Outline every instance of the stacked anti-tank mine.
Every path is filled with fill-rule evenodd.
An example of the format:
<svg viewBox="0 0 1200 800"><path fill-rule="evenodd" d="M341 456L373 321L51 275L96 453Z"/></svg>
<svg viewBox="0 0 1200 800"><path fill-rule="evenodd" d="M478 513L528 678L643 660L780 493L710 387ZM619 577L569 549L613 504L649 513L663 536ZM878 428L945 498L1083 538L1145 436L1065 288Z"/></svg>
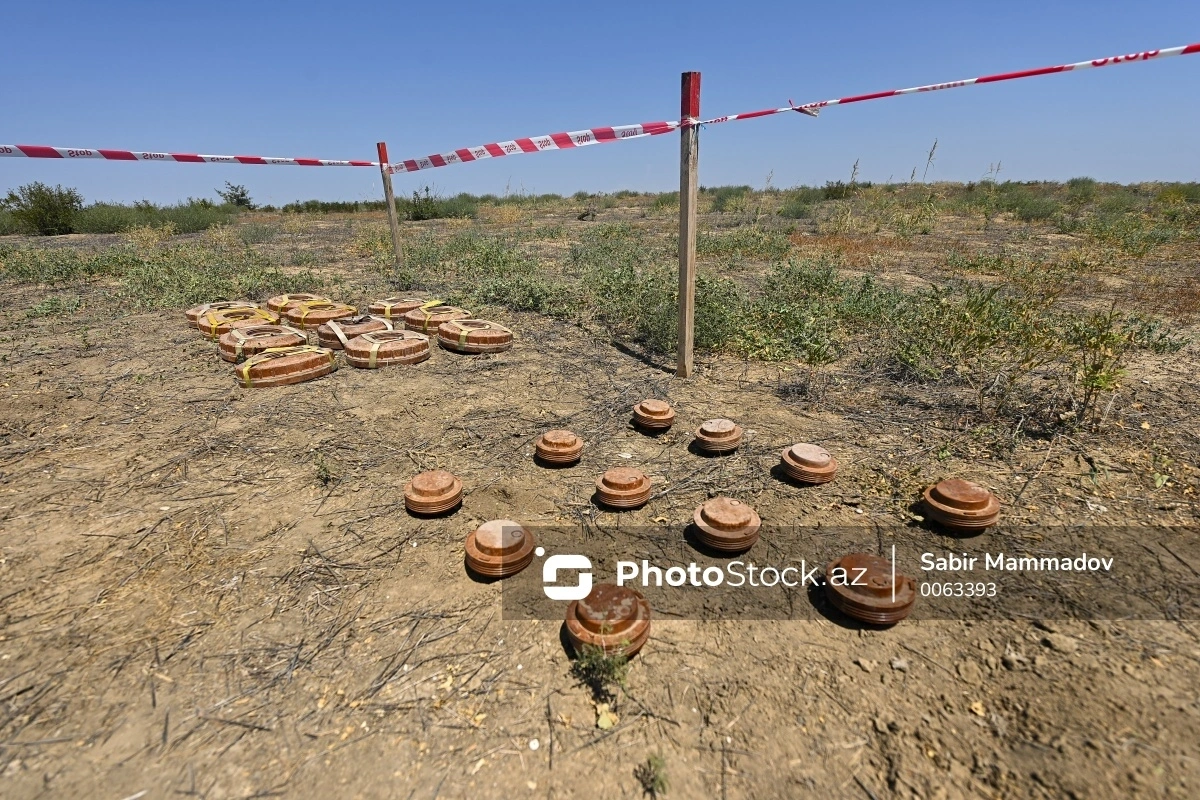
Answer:
<svg viewBox="0 0 1200 800"><path fill-rule="evenodd" d="M331 320L318 326L316 330L319 344L330 349L341 350L345 348L351 339L367 333L395 329L392 321L385 317L367 314L346 318Z"/></svg>
<svg viewBox="0 0 1200 800"><path fill-rule="evenodd" d="M431 357L428 337L422 334L406 330L381 330L366 333L351 339L344 348L344 354L348 363L358 368L371 369L398 364L410 365L419 363Z"/></svg>

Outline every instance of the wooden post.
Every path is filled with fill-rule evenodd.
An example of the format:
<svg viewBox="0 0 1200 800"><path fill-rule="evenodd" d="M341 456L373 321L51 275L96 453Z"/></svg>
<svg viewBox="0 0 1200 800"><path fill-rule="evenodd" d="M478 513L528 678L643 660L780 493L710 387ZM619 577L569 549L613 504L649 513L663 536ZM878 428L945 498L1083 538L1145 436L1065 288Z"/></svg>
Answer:
<svg viewBox="0 0 1200 800"><path fill-rule="evenodd" d="M695 295L696 236L698 189L698 127L690 125L681 129L680 183L679 200L680 204L678 322L677 377L690 377L693 372L693 351ZM701 72L684 72L681 83L681 120L698 119L700 114L700 96Z"/></svg>
<svg viewBox="0 0 1200 800"><path fill-rule="evenodd" d="M400 267L402 263L402 258L397 211L394 196L391 175L388 169L388 158L386 142L377 142L377 148L378 158L380 165L386 204L396 267Z"/></svg>

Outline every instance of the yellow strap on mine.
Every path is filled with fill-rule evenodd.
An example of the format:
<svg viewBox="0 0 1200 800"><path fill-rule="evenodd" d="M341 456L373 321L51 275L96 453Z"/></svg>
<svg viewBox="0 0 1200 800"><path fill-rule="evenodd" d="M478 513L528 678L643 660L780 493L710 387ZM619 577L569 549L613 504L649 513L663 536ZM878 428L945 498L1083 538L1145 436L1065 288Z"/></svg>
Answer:
<svg viewBox="0 0 1200 800"><path fill-rule="evenodd" d="M377 355L382 343L376 340L371 340L371 344L368 367L374 369L377 365Z"/></svg>
<svg viewBox="0 0 1200 800"><path fill-rule="evenodd" d="M335 334L344 347L348 344L348 340L344 333L344 332L336 320L331 320L327 323L330 328Z"/></svg>
<svg viewBox="0 0 1200 800"><path fill-rule="evenodd" d="M240 329L232 329L233 338L236 342L235 347L235 361L240 361L242 357L244 342L248 340L248 337L241 333Z"/></svg>

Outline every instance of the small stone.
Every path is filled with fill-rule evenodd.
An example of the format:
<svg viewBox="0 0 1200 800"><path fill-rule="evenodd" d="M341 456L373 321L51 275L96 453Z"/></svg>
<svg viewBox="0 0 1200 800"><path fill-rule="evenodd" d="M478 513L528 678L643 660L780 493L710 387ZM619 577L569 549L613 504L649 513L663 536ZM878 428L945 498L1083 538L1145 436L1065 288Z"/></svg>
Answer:
<svg viewBox="0 0 1200 800"><path fill-rule="evenodd" d="M877 733L884 734L888 732L888 721L882 716L877 716L872 723Z"/></svg>
<svg viewBox="0 0 1200 800"><path fill-rule="evenodd" d="M877 664L877 662L863 658L859 658L854 661L865 673L871 673Z"/></svg>
<svg viewBox="0 0 1200 800"><path fill-rule="evenodd" d="M983 673L978 663L972 659L965 659L957 665L957 672L959 677L968 684L977 685L983 682Z"/></svg>
<svg viewBox="0 0 1200 800"><path fill-rule="evenodd" d="M1022 654L1011 649L1011 647L1006 647L1006 651L1000 660L1006 668L1012 670L1016 669L1021 666L1029 662Z"/></svg>
<svg viewBox="0 0 1200 800"><path fill-rule="evenodd" d="M907 672L909 667L907 660L903 658L894 658L890 660L890 665L893 670L903 672Z"/></svg>
<svg viewBox="0 0 1200 800"><path fill-rule="evenodd" d="M968 709L974 714L979 717L984 717L986 712L985 707L982 701L976 700L969 704Z"/></svg>
<svg viewBox="0 0 1200 800"><path fill-rule="evenodd" d="M1074 653L1078 648L1078 644L1076 640L1071 637L1058 633L1050 633L1041 640L1044 645L1057 652L1068 654Z"/></svg>
<svg viewBox="0 0 1200 800"><path fill-rule="evenodd" d="M538 739L535 738L530 740L528 745L530 750L535 751L539 749L540 743Z"/></svg>

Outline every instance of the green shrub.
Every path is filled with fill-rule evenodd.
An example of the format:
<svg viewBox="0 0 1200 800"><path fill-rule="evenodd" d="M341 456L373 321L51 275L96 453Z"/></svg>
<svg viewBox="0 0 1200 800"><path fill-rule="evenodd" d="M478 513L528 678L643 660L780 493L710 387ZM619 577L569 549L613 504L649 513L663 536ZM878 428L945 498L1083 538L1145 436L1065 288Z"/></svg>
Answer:
<svg viewBox="0 0 1200 800"><path fill-rule="evenodd" d="M9 211L18 228L24 232L46 236L67 234L73 232L73 222L82 205L82 197L77 190L59 185L52 188L40 182L34 182L10 191L0 204Z"/></svg>
<svg viewBox="0 0 1200 800"><path fill-rule="evenodd" d="M709 257L727 257L736 256L760 258L766 260L776 260L786 257L790 250L791 242L783 232L767 230L756 227L740 227L729 233L701 232L697 238L697 254Z"/></svg>
<svg viewBox="0 0 1200 800"><path fill-rule="evenodd" d="M477 210L477 200L469 194L461 194L449 199L439 197L432 194L430 187L426 186L423 194L414 190L411 201L397 200L398 211L409 221L419 221L448 218L472 218Z"/></svg>
<svg viewBox="0 0 1200 800"><path fill-rule="evenodd" d="M0 207L0 236L11 235L20 233L20 227L12 212Z"/></svg>
<svg viewBox="0 0 1200 800"><path fill-rule="evenodd" d="M829 200L834 200L847 199L858 194L861 190L871 188L873 184L870 182L852 182L848 184L840 180L838 181L827 181L822 190L822 199Z"/></svg>
<svg viewBox="0 0 1200 800"><path fill-rule="evenodd" d="M53 295L38 302L25 313L28 318L35 318L55 316L61 316L73 313L82 306L82 301L78 296L66 295Z"/></svg>
<svg viewBox="0 0 1200 800"><path fill-rule="evenodd" d="M92 234L102 234L122 232L139 225L139 215L135 209L129 206L97 202L82 209L78 214L75 221L75 228L78 232Z"/></svg>
<svg viewBox="0 0 1200 800"><path fill-rule="evenodd" d="M714 212L721 213L730 210L735 201L742 200L754 190L748 185L735 186L706 187L702 191L707 194L711 194L713 198L711 209Z"/></svg>
<svg viewBox="0 0 1200 800"><path fill-rule="evenodd" d="M1049 197L1038 196L1021 189L1017 189L1003 193L1000 203L1002 209L1010 212L1018 219L1025 222L1039 221L1049 219L1062 211L1058 202Z"/></svg>
<svg viewBox="0 0 1200 800"><path fill-rule="evenodd" d="M96 234L125 232L133 228L146 226L162 228L171 225L177 233L194 233L231 222L238 214L238 206L218 205L204 199L190 199L186 202L171 206L157 206L146 201L140 201L130 206L118 204L97 202L82 209L76 217L75 229L79 232Z"/></svg>

